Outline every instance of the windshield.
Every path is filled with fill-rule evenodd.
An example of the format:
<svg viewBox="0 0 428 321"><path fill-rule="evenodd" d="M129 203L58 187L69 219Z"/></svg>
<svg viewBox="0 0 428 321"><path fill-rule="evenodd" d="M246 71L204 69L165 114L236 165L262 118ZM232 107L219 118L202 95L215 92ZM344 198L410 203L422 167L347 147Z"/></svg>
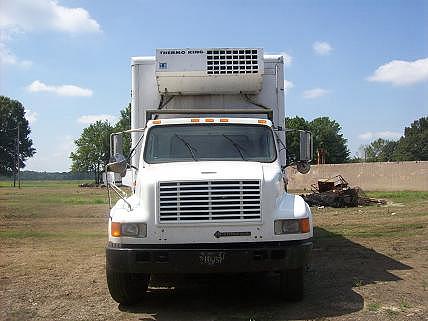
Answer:
<svg viewBox="0 0 428 321"><path fill-rule="evenodd" d="M186 161L233 161L240 160L262 162L273 162L276 158L276 152L272 130L266 126L241 124L196 124L192 125L171 125L157 126L153 127L149 130L145 146L144 155L144 160L148 163L156 163Z"/></svg>

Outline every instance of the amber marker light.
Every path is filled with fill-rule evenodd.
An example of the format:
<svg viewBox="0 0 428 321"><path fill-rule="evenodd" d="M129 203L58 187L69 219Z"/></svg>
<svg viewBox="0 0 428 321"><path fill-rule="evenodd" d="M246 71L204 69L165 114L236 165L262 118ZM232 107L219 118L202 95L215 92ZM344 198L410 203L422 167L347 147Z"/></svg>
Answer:
<svg viewBox="0 0 428 321"><path fill-rule="evenodd" d="M267 124L267 121L265 120L258 120L258 123L261 124Z"/></svg>
<svg viewBox="0 0 428 321"><path fill-rule="evenodd" d="M226 118L222 118L221 117L220 122L224 123L229 121L230 120Z"/></svg>
<svg viewBox="0 0 428 321"><path fill-rule="evenodd" d="M214 122L214 119L210 118L207 118L206 117L205 122L210 122L210 123Z"/></svg>
<svg viewBox="0 0 428 321"><path fill-rule="evenodd" d="M153 124L161 124L161 120L153 120Z"/></svg>
<svg viewBox="0 0 428 321"><path fill-rule="evenodd" d="M117 222L112 222L111 225L111 236L116 237L120 237L121 235L121 224Z"/></svg>
<svg viewBox="0 0 428 321"><path fill-rule="evenodd" d="M300 219L299 222L300 232L302 233L306 233L310 232L310 225L309 218L303 218L305 219Z"/></svg>
<svg viewBox="0 0 428 321"><path fill-rule="evenodd" d="M200 119L196 118L192 118L191 121L192 123L196 123L200 122Z"/></svg>

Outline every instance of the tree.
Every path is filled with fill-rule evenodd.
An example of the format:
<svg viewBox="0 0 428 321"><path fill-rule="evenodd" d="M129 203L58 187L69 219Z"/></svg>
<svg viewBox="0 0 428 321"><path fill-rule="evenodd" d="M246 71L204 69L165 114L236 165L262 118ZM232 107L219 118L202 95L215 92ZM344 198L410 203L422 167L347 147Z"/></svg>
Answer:
<svg viewBox="0 0 428 321"><path fill-rule="evenodd" d="M325 159L326 163L343 163L348 161L350 153L346 145L347 141L340 132L341 131L341 127L336 121L332 120L328 117L319 117L310 122L310 128L313 134L313 138L314 150L316 151L322 148L325 150ZM315 159L317 156L315 154Z"/></svg>
<svg viewBox="0 0 428 321"><path fill-rule="evenodd" d="M286 131L286 136L287 158L293 157L297 157L299 155L300 145L299 132L295 131ZM295 116L294 118L290 118L286 117L285 122L285 127L288 129L292 129L309 130L309 123L305 119L301 117Z"/></svg>
<svg viewBox="0 0 428 321"><path fill-rule="evenodd" d="M88 172L93 173L96 184L100 184L100 174L104 167L109 162L110 152L110 145L109 141L110 135L114 130L108 121L98 121L95 123L90 125L84 129L79 139L75 140L76 151L71 153L70 157L72 160L72 171L77 172Z"/></svg>
<svg viewBox="0 0 428 321"><path fill-rule="evenodd" d="M129 130L131 127L131 105L129 102L128 106L121 110L121 116L119 120L116 124L114 128L114 132ZM127 134L123 135L123 143L124 155L128 157L130 149L131 145L131 136L130 134Z"/></svg>
<svg viewBox="0 0 428 321"><path fill-rule="evenodd" d="M19 128L19 168L25 168L25 162L28 158L33 156L36 152L35 148L32 147L33 143L29 136L31 132L28 121L25 118L25 110L23 105L18 101L4 96L0 96L0 175L10 176L17 171L17 138L18 126Z"/></svg>
<svg viewBox="0 0 428 321"><path fill-rule="evenodd" d="M370 144L363 147L363 154L365 161L370 162L387 162L393 160L393 154L395 150L397 145L397 141L392 141L379 138Z"/></svg>
<svg viewBox="0 0 428 321"><path fill-rule="evenodd" d="M328 117L319 117L310 122L308 122L303 118L297 116L293 118L286 118L286 128L308 130L312 132L313 136L314 158L312 163L317 163L318 161L317 151L323 149L325 152L325 163L342 163L348 161L350 153L346 145L347 141L340 132L341 131L341 127L336 121L332 120ZM287 132L287 150L293 154L298 155L299 147L299 136L297 132Z"/></svg>
<svg viewBox="0 0 428 321"><path fill-rule="evenodd" d="M422 117L412 123L410 127L406 127L404 131L404 136L401 137L394 151L393 156L394 160L402 161L423 160L428 160L428 117Z"/></svg>

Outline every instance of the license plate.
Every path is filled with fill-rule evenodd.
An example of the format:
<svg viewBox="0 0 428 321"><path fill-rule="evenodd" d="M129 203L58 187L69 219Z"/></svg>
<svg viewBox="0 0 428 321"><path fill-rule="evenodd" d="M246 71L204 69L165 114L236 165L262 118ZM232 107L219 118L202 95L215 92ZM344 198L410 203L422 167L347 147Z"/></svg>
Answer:
<svg viewBox="0 0 428 321"><path fill-rule="evenodd" d="M222 252L201 252L199 257L200 261L200 264L205 265L213 266L215 265L219 265L223 263L225 256L226 255Z"/></svg>

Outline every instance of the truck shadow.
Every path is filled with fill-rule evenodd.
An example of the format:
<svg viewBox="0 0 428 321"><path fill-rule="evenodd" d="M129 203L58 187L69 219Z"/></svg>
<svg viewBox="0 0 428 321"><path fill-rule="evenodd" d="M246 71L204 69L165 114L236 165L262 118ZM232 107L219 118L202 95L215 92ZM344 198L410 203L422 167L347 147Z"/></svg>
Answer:
<svg viewBox="0 0 428 321"><path fill-rule="evenodd" d="M119 310L140 315L138 320L209 320L226 321L257 320L312 319L345 315L363 309L364 305L363 297L353 290L356 287L377 282L397 281L401 279L389 271L391 270L407 270L412 268L382 254L351 241L338 234L333 233L321 228L316 228L315 233L312 265L306 273L305 286L305 299L300 302L285 302L279 298L279 276L275 274L261 274L198 276L178 276L171 279L160 276L154 277L144 302L138 305L130 307L119 305Z"/></svg>

